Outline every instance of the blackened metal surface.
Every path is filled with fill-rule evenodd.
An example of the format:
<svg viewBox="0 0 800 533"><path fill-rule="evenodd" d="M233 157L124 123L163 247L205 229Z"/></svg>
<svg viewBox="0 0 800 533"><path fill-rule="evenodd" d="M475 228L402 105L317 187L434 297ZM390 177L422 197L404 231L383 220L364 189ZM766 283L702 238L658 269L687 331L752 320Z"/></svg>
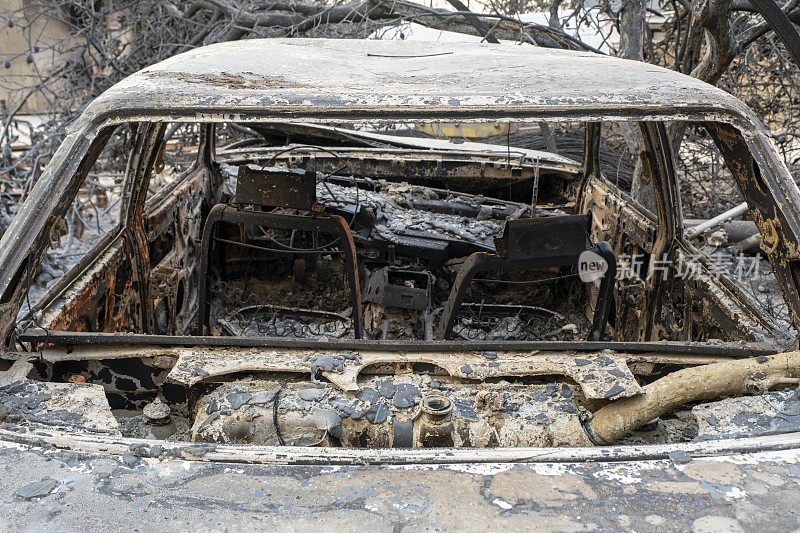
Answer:
<svg viewBox="0 0 800 533"><path fill-rule="evenodd" d="M603 340L605 336L605 331L614 302L613 295L617 268L616 261L616 257L609 243L602 241L592 250L605 260L607 265L607 270L604 274L600 286L597 298L597 304L594 313L591 332L589 338L593 341Z"/></svg>
<svg viewBox="0 0 800 533"><path fill-rule="evenodd" d="M310 211L316 199L316 173L297 169L273 168L267 168L251 164L239 166L235 199L234 203L298 209Z"/></svg>
<svg viewBox="0 0 800 533"><path fill-rule="evenodd" d="M536 250L531 250L533 257L525 257L518 259L505 259L497 255L481 252L473 254L462 264L453 285L439 324L438 340L446 340L451 337L454 325L470 284L479 272L490 271L529 270L561 266L577 266L579 255L582 250L561 248L552 246L552 255L536 255ZM609 265L609 272L602 279L597 307L590 336L593 341L602 339L611 309L609 302L615 281L613 274L616 270L614 254L606 242L604 247L594 247L592 251L602 256ZM583 219L582 223L586 224L586 217L574 217Z"/></svg>
<svg viewBox="0 0 800 533"><path fill-rule="evenodd" d="M255 224L274 228L324 232L338 236L338 246L344 253L346 275L350 286L354 333L356 338L361 339L363 332L363 318L356 250L351 231L346 221L337 215L323 216L307 216L289 215L240 209L224 204L216 204L209 214L204 229L201 250L201 265L199 295L198 330L201 334L207 329L209 312L207 300L209 281L209 260L215 225L220 222L228 222L238 224Z"/></svg>
<svg viewBox="0 0 800 533"><path fill-rule="evenodd" d="M54 345L75 347L86 346L176 346L263 347L314 349L356 350L369 349L408 352L420 352L435 351L446 353L468 350L478 351L519 350L527 351L546 350L602 351L606 349L619 352L636 353L652 353L694 356L749 357L778 353L775 349L766 343L730 343L712 344L681 341L639 342L553 341L456 341L380 340L329 339L325 341L300 339L196 336L174 336L131 334L93 333L58 331L44 331L35 327L20 334L19 341L37 343L47 342ZM76 358L80 358L80 354L76 352Z"/></svg>
<svg viewBox="0 0 800 533"><path fill-rule="evenodd" d="M494 240L498 255L506 259L513 260L531 259L545 257L577 256L586 249L586 243L588 228L588 215L567 215L513 220L507 221L502 236Z"/></svg>
<svg viewBox="0 0 800 533"><path fill-rule="evenodd" d="M385 267L374 272L367 282L365 288L364 301L375 303L385 307L418 310L422 311L428 309L431 304L432 277L430 273L424 272L405 270L389 267Z"/></svg>

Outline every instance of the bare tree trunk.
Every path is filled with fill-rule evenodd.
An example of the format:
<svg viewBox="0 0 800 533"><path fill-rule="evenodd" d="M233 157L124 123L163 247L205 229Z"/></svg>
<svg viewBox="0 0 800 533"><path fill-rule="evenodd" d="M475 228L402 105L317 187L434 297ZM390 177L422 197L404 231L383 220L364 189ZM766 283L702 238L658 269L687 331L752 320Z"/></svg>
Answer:
<svg viewBox="0 0 800 533"><path fill-rule="evenodd" d="M618 55L624 58L640 61L644 61L644 47L645 33L644 29L646 9L645 0L624 0L619 16L620 45ZM631 152L635 157L635 165L631 195L639 204L651 209L655 206L654 191L649 177L643 175L640 155L642 144L641 136L637 128L625 128L627 143Z"/></svg>
<svg viewBox="0 0 800 533"><path fill-rule="evenodd" d="M559 18L559 10L563 0L553 0L550 6L549 13L549 18L548 23L551 28L558 30L562 30L563 26Z"/></svg>
<svg viewBox="0 0 800 533"><path fill-rule="evenodd" d="M619 22L620 44L618 54L622 58L644 61L644 43L645 33L644 29L646 9L645 0L624 0L619 15Z"/></svg>

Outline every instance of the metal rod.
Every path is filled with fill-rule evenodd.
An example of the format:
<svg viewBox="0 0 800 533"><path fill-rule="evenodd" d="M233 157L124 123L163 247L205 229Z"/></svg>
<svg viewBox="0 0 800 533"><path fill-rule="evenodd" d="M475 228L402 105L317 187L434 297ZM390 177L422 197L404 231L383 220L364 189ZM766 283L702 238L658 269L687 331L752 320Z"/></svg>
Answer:
<svg viewBox="0 0 800 533"><path fill-rule="evenodd" d="M735 243L732 247L735 253L740 254L755 247L759 245L761 241L761 234L757 233L739 242Z"/></svg>
<svg viewBox="0 0 800 533"><path fill-rule="evenodd" d="M685 239L692 239L710 229L719 225L733 218L741 215L747 212L748 208L747 203L741 203L735 207L719 215L686 230L684 233Z"/></svg>
<svg viewBox="0 0 800 533"><path fill-rule="evenodd" d="M18 341L67 346L118 346L122 345L179 346L255 347L301 349L357 350L386 350L402 352L425 352L434 351L440 353L467 351L529 351L540 350L563 351L592 351L609 350L631 353L654 353L694 356L707 355L711 356L750 357L779 353L776 349L763 342L735 342L716 345L688 344L684 341L632 342L604 341L426 341L404 339L383 341L359 339L329 339L325 340L214 336L175 336L119 333L75 332L46 330L31 328L20 334Z"/></svg>
<svg viewBox="0 0 800 533"><path fill-rule="evenodd" d="M324 250L310 249L306 250L302 249L281 249L271 248L220 238L216 237L212 239L217 242L221 242L246 248L272 252L274 253L295 254L316 254L320 255L337 254L345 253L340 250Z"/></svg>

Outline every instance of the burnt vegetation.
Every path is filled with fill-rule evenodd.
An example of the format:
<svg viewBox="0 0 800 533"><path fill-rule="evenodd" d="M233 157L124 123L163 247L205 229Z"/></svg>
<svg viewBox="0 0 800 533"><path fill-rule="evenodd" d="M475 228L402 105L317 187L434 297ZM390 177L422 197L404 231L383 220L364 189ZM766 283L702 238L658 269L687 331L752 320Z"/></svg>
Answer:
<svg viewBox="0 0 800 533"><path fill-rule="evenodd" d="M142 68L195 47L234 40L273 37L366 38L409 21L434 28L483 36L488 42L504 39L541 47L596 50L598 38L607 53L660 65L717 85L745 101L768 126L796 178L800 175L798 116L800 74L783 44L749 2L742 0L665 1L654 5L638 1L587 3L558 0L548 3L518 1L490 2L473 10L485 12L477 17L459 9L460 2L454 0L455 12L402 1L313 3L236 0L207 0L178 2L116 0L94 1L37 0L10 4L0 15L6 33L23 35L25 46L3 55L5 74L2 83L7 96L0 111L0 171L3 177L0 229L13 208L31 187L63 137L66 125L94 98L116 82ZM698 171L715 177L714 162L693 157L685 178L697 180ZM547 25L521 21L519 14L534 11L549 12ZM800 5L791 0L781 7L793 23L800 23ZM574 28L596 34L593 46L583 43ZM673 132L676 147L695 136L682 130ZM25 110L36 107L45 122L27 120ZM721 192L709 191L714 202L727 194L723 183Z"/></svg>

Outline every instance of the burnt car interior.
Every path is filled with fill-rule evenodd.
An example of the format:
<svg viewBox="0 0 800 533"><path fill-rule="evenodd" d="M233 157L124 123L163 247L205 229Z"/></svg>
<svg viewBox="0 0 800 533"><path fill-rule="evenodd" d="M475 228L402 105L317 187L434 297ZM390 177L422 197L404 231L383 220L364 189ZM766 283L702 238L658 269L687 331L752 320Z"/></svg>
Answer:
<svg viewBox="0 0 800 533"><path fill-rule="evenodd" d="M449 446L567 446L601 444L609 440L586 429L586 419L613 400L640 395L643 386L682 368L795 348L793 324L770 315L730 277L712 275L711 266L686 238L674 157L664 122L556 122L525 125L531 148L520 148L507 134L482 142L438 140L409 131L393 134L342 126L259 122L177 123L129 123L122 157L127 159L116 224L64 275L34 295L35 274L25 264L1 303L27 298L6 343L10 353L28 354L34 379L18 387L82 382L99 386L112 416L86 415L104 399L84 399L82 415L92 429L134 436L229 443L380 447ZM749 197L763 197L764 183L739 131L723 123L691 124L706 131L731 173L732 181ZM689 405L625 434L626 442L676 442L694 439L706 428ZM791 280L796 274L781 240L768 242L774 277ZM88 174L116 128L110 126L99 134L77 173ZM584 281L580 263L587 253L605 265L602 275ZM197 143L188 147L170 140L177 129L195 131ZM800 310L797 292L775 296L792 312ZM638 154L612 140L624 133L638 140Z"/></svg>

